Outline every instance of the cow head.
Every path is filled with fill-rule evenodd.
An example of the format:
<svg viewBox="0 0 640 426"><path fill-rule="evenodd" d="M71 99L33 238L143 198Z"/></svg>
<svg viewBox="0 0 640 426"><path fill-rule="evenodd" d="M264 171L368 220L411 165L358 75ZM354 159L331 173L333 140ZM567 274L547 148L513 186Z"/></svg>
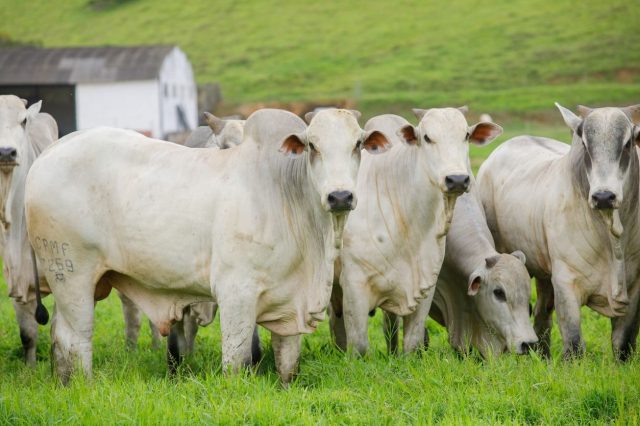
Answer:
<svg viewBox="0 0 640 426"><path fill-rule="evenodd" d="M398 136L405 142L425 150L426 168L434 182L445 194L459 194L468 191L470 183L470 171L468 155L468 144L484 145L490 142L502 133L502 127L490 122L481 122L473 126L468 126L465 115L467 107L459 108L436 108L427 110L415 109L413 111L419 121L418 126L407 125L398 130Z"/></svg>
<svg viewBox="0 0 640 426"><path fill-rule="evenodd" d="M469 278L468 295L472 297L479 314L486 325L492 330L507 349L519 354L525 354L538 340L529 320L530 280L525 264L525 257L522 252L517 251L510 254L501 254L489 257L485 260L485 264L474 271Z"/></svg>
<svg viewBox="0 0 640 426"><path fill-rule="evenodd" d="M390 143L385 135L378 131L365 131L361 129L357 121L359 113L350 110L338 109L327 109L306 115L309 125L304 132L287 136L282 143L281 152L292 157L296 157L308 152L306 159L312 183L320 196L320 203L325 210L336 214L345 213L355 208L357 203L357 198L355 192L357 175L359 168L361 152L364 149L373 154L385 152L390 147Z"/></svg>
<svg viewBox="0 0 640 426"><path fill-rule="evenodd" d="M221 149L227 149L239 145L243 139L245 120L225 119L221 119L208 112L204 112L204 117L207 124L211 128L216 139L216 145Z"/></svg>
<svg viewBox="0 0 640 426"><path fill-rule="evenodd" d="M15 167L19 165L27 147L27 130L28 121L37 115L41 106L41 101L34 104L27 109L26 106L26 101L12 95L0 96L0 200L1 206L0 213L0 220L6 230L8 225L8 216L5 211L13 174Z"/></svg>
<svg viewBox="0 0 640 426"><path fill-rule="evenodd" d="M577 116L569 110L556 103L566 124L573 132L573 145L581 144L584 149L584 163L588 185L588 203L591 208L601 210L610 210L619 208L624 198L623 187L629 172L629 165L632 157L636 155L634 147L640 143L640 127L633 124L631 117L640 109L640 105L626 108L605 108L591 109L584 107L579 107L582 118Z"/></svg>

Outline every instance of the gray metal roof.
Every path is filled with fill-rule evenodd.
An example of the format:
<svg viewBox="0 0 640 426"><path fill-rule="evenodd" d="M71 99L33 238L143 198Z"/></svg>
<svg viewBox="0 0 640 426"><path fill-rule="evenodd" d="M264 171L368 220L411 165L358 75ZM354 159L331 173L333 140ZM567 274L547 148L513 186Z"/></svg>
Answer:
<svg viewBox="0 0 640 426"><path fill-rule="evenodd" d="M150 80L158 78L160 68L165 58L175 47L170 45L148 45L146 46L116 47L115 46L93 47L44 48L24 47L0 49L0 85L41 84L68 84L81 83Z"/></svg>

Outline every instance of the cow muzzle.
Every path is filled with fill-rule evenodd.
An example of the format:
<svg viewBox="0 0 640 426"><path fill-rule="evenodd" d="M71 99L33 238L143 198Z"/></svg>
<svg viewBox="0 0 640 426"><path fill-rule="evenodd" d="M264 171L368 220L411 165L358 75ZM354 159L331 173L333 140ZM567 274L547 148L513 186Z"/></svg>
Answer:
<svg viewBox="0 0 640 426"><path fill-rule="evenodd" d="M12 168L17 165L17 151L15 148L7 147L0 147L0 167L5 168Z"/></svg>
<svg viewBox="0 0 640 426"><path fill-rule="evenodd" d="M616 194L612 192L607 190L594 192L591 196L591 207L595 209L601 210L612 209L618 208L618 200Z"/></svg>
<svg viewBox="0 0 640 426"><path fill-rule="evenodd" d="M538 342L538 340L532 340L530 341L524 341L520 342L516 345L515 352L519 355L525 355L535 348L535 346Z"/></svg>
<svg viewBox="0 0 640 426"><path fill-rule="evenodd" d="M461 193L466 192L469 188L470 183L470 179L469 175L465 174L457 174L453 175L446 175L444 181L447 194L448 193Z"/></svg>
<svg viewBox="0 0 640 426"><path fill-rule="evenodd" d="M343 212L355 209L355 199L354 194L350 191L332 191L327 197L327 202L329 206L331 212Z"/></svg>

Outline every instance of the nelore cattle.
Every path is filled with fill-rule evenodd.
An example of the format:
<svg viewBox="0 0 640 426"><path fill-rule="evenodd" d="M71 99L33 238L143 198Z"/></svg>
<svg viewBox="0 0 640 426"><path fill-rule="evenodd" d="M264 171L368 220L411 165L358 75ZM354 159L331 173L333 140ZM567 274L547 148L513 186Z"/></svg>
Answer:
<svg viewBox="0 0 640 426"><path fill-rule="evenodd" d="M41 100L27 108L27 101L12 95L1 95L0 100L0 223L2 227L2 248L3 272L15 310L26 362L34 366L36 359L36 346L38 335L38 324L35 317L36 308L40 295L36 293L35 281L36 277L35 262L27 236L24 202L27 173L38 155L58 138L58 130L55 120L48 114L39 112L41 108ZM44 277L43 270L56 265L40 264L39 277ZM44 324L47 320L46 311L40 310L39 320ZM40 283L43 292L48 293L47 282L43 279Z"/></svg>
<svg viewBox="0 0 640 426"><path fill-rule="evenodd" d="M297 367L300 350L300 334L312 332L323 318L330 296L336 259L348 213L357 205L356 184L362 148L370 152L384 152L389 143L382 131L362 131L353 112L331 109L318 112L308 125L287 111L263 110L254 113L245 124L243 144L231 150L195 150L150 139L131 131L103 127L71 134L40 156L31 169L26 184L26 208L29 236L39 261L44 264L53 258L61 260L62 270L44 271L56 300L56 313L52 326L52 361L59 377L66 383L78 362L86 375L91 375L94 301L104 298L113 286L135 302L166 336L173 321L181 320L185 306L209 300L219 305L222 337L222 362L224 371L235 371L250 362L252 336L256 322L271 331L277 371L284 382L290 381Z"/></svg>
<svg viewBox="0 0 640 426"><path fill-rule="evenodd" d="M478 191L487 216L487 220L499 251L522 250L526 256L527 269L536 278L537 294L534 328L541 341L541 351L548 356L552 313L555 308L563 341L565 357L581 355L585 349L581 330L580 307L586 305L605 316L612 317L612 341L614 353L621 359L627 359L634 350L638 329L639 270L640 244L638 221L639 166L635 148L640 139L639 129L630 118L639 107L591 109L580 107L582 118L557 105L573 136L571 146L550 139L527 136L516 137L500 146L479 169Z"/></svg>
<svg viewBox="0 0 640 426"><path fill-rule="evenodd" d="M393 146L388 155L377 157L364 154L358 184L359 206L351 215L345 229L343 250L340 255L332 299L331 319L333 335L338 346L344 349L349 347L362 355L368 350L368 314L379 307L391 315L402 316L404 324L403 347L405 352L413 351L424 342L424 323L428 314L445 251L445 239L457 197L469 189L470 177L468 152L469 142L484 145L501 133L502 129L493 123L479 123L473 126L468 125L463 113L467 107L460 109L453 108L414 110L419 122L418 126L413 126L400 116L384 115L372 118L364 128L369 131L380 131L393 135Z"/></svg>

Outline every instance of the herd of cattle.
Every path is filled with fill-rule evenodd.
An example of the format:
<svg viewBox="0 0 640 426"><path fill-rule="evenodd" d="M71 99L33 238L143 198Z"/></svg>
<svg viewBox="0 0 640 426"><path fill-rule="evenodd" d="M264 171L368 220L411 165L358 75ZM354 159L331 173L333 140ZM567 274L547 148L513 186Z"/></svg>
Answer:
<svg viewBox="0 0 640 426"><path fill-rule="evenodd" d="M357 110L329 109L307 114L304 120L285 110L261 109L244 120L223 120L205 112L208 126L197 129L183 147L130 131L106 127L79 131L57 140L56 120L15 96L0 96L0 215L5 279L12 297L27 363L34 364L38 325L47 321L48 314L40 302L40 292L54 294L55 306L51 327L53 368L65 383L78 365L91 376L94 306L115 288L122 299L128 345L136 345L142 311L149 317L157 346L161 335L168 336L168 362L172 370L192 348L198 326L210 323L219 308L223 369L234 371L261 358L256 324L269 329L278 373L285 384L294 377L300 354L301 334L312 332L328 311L333 339L340 348L362 354L368 350L368 318L378 307L383 310L388 350L398 351L399 317L403 320L403 352L413 351L428 344L424 323L428 314L448 329L450 343L460 353L475 348L483 355L536 350L549 357L552 311L556 309L566 357L580 356L585 349L580 322L580 307L586 305L612 319L613 354L624 361L634 352L639 325L640 273L639 159L634 145L640 143L640 126L633 124L640 107L579 109L579 116L557 105L574 138L571 145L544 138L525 136L510 139L492 153L474 179L470 168L468 144L485 145L502 133L502 127L487 121L468 126L465 107L416 110L417 126L396 115L375 116L361 129ZM536 278L537 296L532 327L530 275Z"/></svg>

